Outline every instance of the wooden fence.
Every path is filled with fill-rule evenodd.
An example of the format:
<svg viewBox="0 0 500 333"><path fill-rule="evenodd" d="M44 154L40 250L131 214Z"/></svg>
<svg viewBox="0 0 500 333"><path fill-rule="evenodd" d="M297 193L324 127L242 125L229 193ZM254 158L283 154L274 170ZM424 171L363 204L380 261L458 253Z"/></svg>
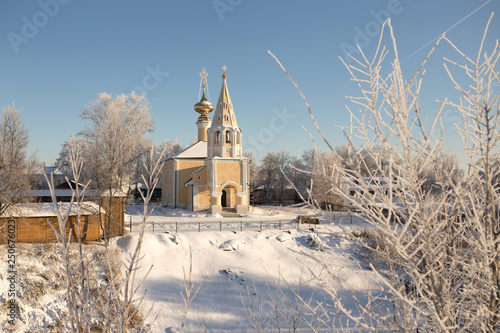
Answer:
<svg viewBox="0 0 500 333"><path fill-rule="evenodd" d="M14 240L19 243L44 243L57 242L56 236L52 227L59 231L58 219L54 216L48 216L46 217L29 217L23 218L19 217L11 218L0 218L0 244L6 244L8 235L8 220L15 220L15 236ZM100 218L98 213L94 215L85 215L81 216L81 230L82 240L86 242L99 240L103 238L102 230L100 226ZM78 218L75 214L68 218L65 232L67 233L71 230L71 241L77 240ZM106 218L103 214L102 219Z"/></svg>

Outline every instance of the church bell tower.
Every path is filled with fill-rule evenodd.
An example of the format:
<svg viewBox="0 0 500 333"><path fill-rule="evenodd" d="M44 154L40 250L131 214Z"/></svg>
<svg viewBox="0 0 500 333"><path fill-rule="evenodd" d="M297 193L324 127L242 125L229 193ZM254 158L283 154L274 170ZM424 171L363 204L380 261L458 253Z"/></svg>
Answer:
<svg viewBox="0 0 500 333"><path fill-rule="evenodd" d="M223 82L218 101L217 102L212 124L208 131L208 136L210 140L208 142L208 157L237 158L242 158L242 133L237 123L226 80L227 80L227 76L225 72L227 68L223 67L224 72L222 76Z"/></svg>
<svg viewBox="0 0 500 333"><path fill-rule="evenodd" d="M222 85L218 100L216 105L212 123L207 132L208 136L207 149L207 158L205 162L207 169L210 188L211 203L209 211L213 214L218 213L228 209L233 209L239 214L247 214L249 207L248 166L249 160L242 155L242 131L238 126L232 102L228 91L226 70L226 66L223 66Z"/></svg>

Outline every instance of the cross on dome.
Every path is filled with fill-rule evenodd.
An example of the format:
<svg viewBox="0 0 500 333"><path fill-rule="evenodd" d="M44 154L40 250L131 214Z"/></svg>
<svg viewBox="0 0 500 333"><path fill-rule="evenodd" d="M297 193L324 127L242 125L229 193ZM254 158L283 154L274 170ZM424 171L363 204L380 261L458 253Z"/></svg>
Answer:
<svg viewBox="0 0 500 333"><path fill-rule="evenodd" d="M222 68L224 72L222 76L223 79L226 79L227 77L226 72L225 72L227 68L224 64L224 66Z"/></svg>
<svg viewBox="0 0 500 333"><path fill-rule="evenodd" d="M199 74L201 77L201 83L204 85L206 85L208 73L206 71L204 67L201 72Z"/></svg>

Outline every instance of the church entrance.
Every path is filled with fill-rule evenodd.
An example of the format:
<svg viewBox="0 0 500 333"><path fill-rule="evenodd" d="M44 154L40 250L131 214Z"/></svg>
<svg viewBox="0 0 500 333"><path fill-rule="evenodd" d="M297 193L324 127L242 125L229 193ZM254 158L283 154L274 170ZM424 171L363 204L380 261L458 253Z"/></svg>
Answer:
<svg viewBox="0 0 500 333"><path fill-rule="evenodd" d="M227 207L227 195L226 190L222 190L221 202L221 206L223 207Z"/></svg>

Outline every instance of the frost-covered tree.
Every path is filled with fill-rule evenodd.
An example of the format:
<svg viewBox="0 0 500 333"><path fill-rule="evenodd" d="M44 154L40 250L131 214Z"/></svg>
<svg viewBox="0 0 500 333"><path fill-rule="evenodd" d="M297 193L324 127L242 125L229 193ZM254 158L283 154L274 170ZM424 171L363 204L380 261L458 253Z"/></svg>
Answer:
<svg viewBox="0 0 500 333"><path fill-rule="evenodd" d="M427 164L421 168L421 172L419 176L422 181L422 190L431 194L435 194L447 190L446 184L439 184L438 179L443 179L443 174L449 176L453 185L457 185L463 178L463 170L460 168L459 163L458 156L445 151L442 151L437 154L435 161L430 165L421 160L415 160L414 163L419 165L422 164Z"/></svg>
<svg viewBox="0 0 500 333"><path fill-rule="evenodd" d="M184 148L182 146L177 139L170 140L168 139L166 140L165 140L156 148L154 157L156 161L160 156L160 152L164 152L163 156L166 157L170 156L179 152Z"/></svg>
<svg viewBox="0 0 500 333"><path fill-rule="evenodd" d="M61 149L55 163L60 168L59 170L67 177L71 179L72 172L71 165L69 161L73 150L77 149L82 157L86 159L89 152L87 148L87 143L85 138L81 137L74 137L70 136L68 140L67 140L61 145ZM80 181L86 181L91 180L91 172L90 168L83 164L80 171Z"/></svg>
<svg viewBox="0 0 500 333"><path fill-rule="evenodd" d="M259 183L258 172L259 171L258 166L256 162L255 157L253 152L249 152L243 151L243 156L249 159L248 169L249 175L249 181L250 191L254 191L255 185Z"/></svg>
<svg viewBox="0 0 500 333"><path fill-rule="evenodd" d="M172 140L166 139L161 144L156 147L154 143L145 141L143 145L139 146L135 158L132 162L135 168L134 173L132 177L131 184L134 184L136 188L143 183L142 176L144 174L147 172L146 168L150 168L151 159L148 158L151 147L154 147L154 153L153 160L155 161L160 158L160 152L165 152L165 157L167 157L181 151L183 149L181 145L177 139ZM160 185L162 181L162 174L160 173L158 181Z"/></svg>
<svg viewBox="0 0 500 333"><path fill-rule="evenodd" d="M4 213L6 209L16 204L27 200L27 191L31 188L32 178L35 164L35 157L27 155L27 148L29 141L28 130L22 118L21 110L16 108L13 103L11 106L3 107L0 122L0 216Z"/></svg>
<svg viewBox="0 0 500 333"><path fill-rule="evenodd" d="M318 153L317 149L313 148L311 148L302 152L301 157L301 164L304 172L310 172L313 168Z"/></svg>
<svg viewBox="0 0 500 333"><path fill-rule="evenodd" d="M88 122L80 134L85 140L85 162L88 166L88 172L92 181L90 186L96 189L100 199L104 193L114 195L115 191L127 188L134 172L134 166L133 161L147 140L146 134L153 130L153 122L149 113L150 108L145 95L133 92L128 95L118 95L114 97L107 93L101 93L96 100L91 101L79 116ZM106 211L111 212L110 206Z"/></svg>
<svg viewBox="0 0 500 333"><path fill-rule="evenodd" d="M355 148L353 142L348 142L334 149L334 151L339 159L339 166L346 170L359 170L362 176L367 177L377 177L387 168L391 155L393 158L398 155L393 153L394 151L381 145L373 145L368 149L364 148L358 149ZM391 162L396 165L400 165L402 161L399 157ZM378 168L380 164L382 168Z"/></svg>
<svg viewBox="0 0 500 333"><path fill-rule="evenodd" d="M142 146L146 140L146 134L152 131L153 125L150 115L148 101L144 95L133 92L128 95L119 95L114 97L107 93L101 93L96 100L91 101L81 113L80 117L88 122L80 134L85 140L88 148L92 153L93 159L92 163L94 183L99 189L118 188L123 188L130 179L133 168L131 162L136 156L138 148Z"/></svg>
<svg viewBox="0 0 500 333"><path fill-rule="evenodd" d="M287 177L289 177L289 180L299 189L300 189L302 193L304 189L309 186L310 182L310 178L308 173L310 166L307 159L309 157L307 151L302 154L301 158L294 156L291 157L291 161L289 163L289 169ZM303 159L304 155L306 158L305 160Z"/></svg>
<svg viewBox="0 0 500 333"><path fill-rule="evenodd" d="M278 161L277 153L273 152L268 152L262 159L259 167L258 176L259 181L258 186L263 186L264 188L266 200L271 200L274 195L274 191L278 186L278 182L277 175L279 171L277 167Z"/></svg>
<svg viewBox="0 0 500 333"><path fill-rule="evenodd" d="M289 183L286 177L290 178L292 169L289 164L292 162L292 157L289 152L283 149L278 152L268 152L262 159L259 169L259 178L264 186L266 193L268 199L276 198L281 205L283 202L284 196L284 192Z"/></svg>
<svg viewBox="0 0 500 333"><path fill-rule="evenodd" d="M340 156L335 152L317 152L315 159L313 161L311 172L311 198L312 196L314 206L329 209L340 210L343 205L343 200L331 189L339 184L340 179L336 173L337 168L342 162Z"/></svg>
<svg viewBox="0 0 500 333"><path fill-rule="evenodd" d="M500 213L499 209L500 195L498 181L500 173L499 163L500 149L500 91L494 88L500 86L500 73L498 69L498 62L500 58L500 46L498 40L491 50L487 50L484 44L487 28L481 41L477 55L470 57L461 52L449 39L444 38L457 52L462 60L456 61L446 59L445 67L456 90L462 93L462 98L458 101L444 101L444 105L452 106L463 115L464 126L456 129L462 137L469 167L465 175L464 182L455 186L450 185L450 189L454 194L454 208L463 224L460 240L464 246L457 246L461 251L460 272L463 272L464 285L460 292L461 299L465 299L469 307L459 317L461 321L465 321L472 329L491 332L500 330ZM447 174L442 177L451 184L451 175ZM469 79L464 80L463 74Z"/></svg>
<svg viewBox="0 0 500 333"><path fill-rule="evenodd" d="M359 312L347 311L335 289L328 289L335 309L325 310L325 318L332 313L340 313L361 330L469 332L495 332L500 330L500 216L499 211L500 193L498 189L500 141L500 93L493 88L500 84L498 65L500 50L498 42L488 51L484 44L487 29L480 43L477 55L469 58L444 36L440 37L416 73L408 78L404 77L393 31L389 20L382 27L382 32L373 57L369 57L359 48L361 56L345 66L351 77L360 90L360 95L348 98L354 107L348 107L352 123L344 131L350 148L361 139L362 145L356 152L345 149L352 164L337 167L335 174L340 177L354 177L366 195L355 201L337 185L331 189L351 202L364 216L375 236L357 241L385 264L380 268L372 267L386 284L384 292L370 294L366 302L357 297ZM460 60L445 59L445 66L454 87L463 94L459 101L444 100L435 118L429 120L422 116L419 106L425 64L439 43L447 41L455 50ZM469 168L462 177L454 157L448 155L445 149L441 113L445 106L451 106L463 115L464 125L456 130L462 138ZM367 175L385 179L384 186L371 187L361 180ZM386 29L391 37L390 53L382 43ZM321 131L320 127L315 123L317 129L328 146L332 147ZM430 178L431 185L439 188L436 192L426 184Z"/></svg>
<svg viewBox="0 0 500 333"><path fill-rule="evenodd" d="M145 192L142 196L144 209L138 238L133 251L126 261L122 263L107 249L101 256L82 242L85 236L84 220L80 215L85 203L86 193L89 182L82 185L80 177L85 163L81 142L71 138L64 144L64 160L68 169L68 178L72 183L72 191L71 206L66 209L61 207L57 201L53 179L46 177L58 221L57 225L51 225L58 241L63 260L58 263L62 269L67 292L65 299L67 305L60 317L65 331L76 332L91 332L96 330L106 332L141 332L146 329L144 320L149 313L142 305L143 295L138 295L138 288L144 280L136 279L136 273L141 267L141 251L145 230L145 224L152 209L148 206L150 201L160 173L162 159L166 150L166 146L162 152L155 152L152 145L148 154L149 161L144 165L145 173L140 176L145 186ZM77 221L70 226L68 218L71 211L77 211ZM71 227L71 233L67 232Z"/></svg>
<svg viewBox="0 0 500 333"><path fill-rule="evenodd" d="M500 314L499 254L498 194L494 191L490 180L492 176L491 162L498 150L498 94L490 90L499 77L495 67L500 54L498 43L490 53L483 53L482 43L475 61L460 53L468 64L451 63L467 73L468 81L462 85L456 81L452 72L448 71L455 87L464 94L463 100L456 102L445 101L435 118L427 125L421 115L418 102L425 63L409 81L404 79L390 22L389 29L392 39L392 70L385 78L381 69L388 52L380 43L374 58L365 57L346 67L361 91L362 96L349 99L359 108L359 112L350 110L358 135L364 139L363 149L373 160L370 173L385 177L389 188L381 188L372 195L353 202L378 232L384 244L373 249L386 263L389 279L387 291L391 295L394 306L392 313L376 316L373 308L368 307L363 317L376 318L380 324L400 329L415 327L428 331L498 331ZM466 126L457 129L464 140L464 149L469 157L471 166L465 178L461 178L456 161L444 151L440 112L445 104L451 105L463 114ZM365 171L362 164L353 172L360 179ZM399 216L403 226L394 225L393 216ZM385 154L384 163L376 158L382 150ZM433 191L427 184L438 187L438 191ZM360 325L367 325L361 318L352 318L359 320Z"/></svg>

